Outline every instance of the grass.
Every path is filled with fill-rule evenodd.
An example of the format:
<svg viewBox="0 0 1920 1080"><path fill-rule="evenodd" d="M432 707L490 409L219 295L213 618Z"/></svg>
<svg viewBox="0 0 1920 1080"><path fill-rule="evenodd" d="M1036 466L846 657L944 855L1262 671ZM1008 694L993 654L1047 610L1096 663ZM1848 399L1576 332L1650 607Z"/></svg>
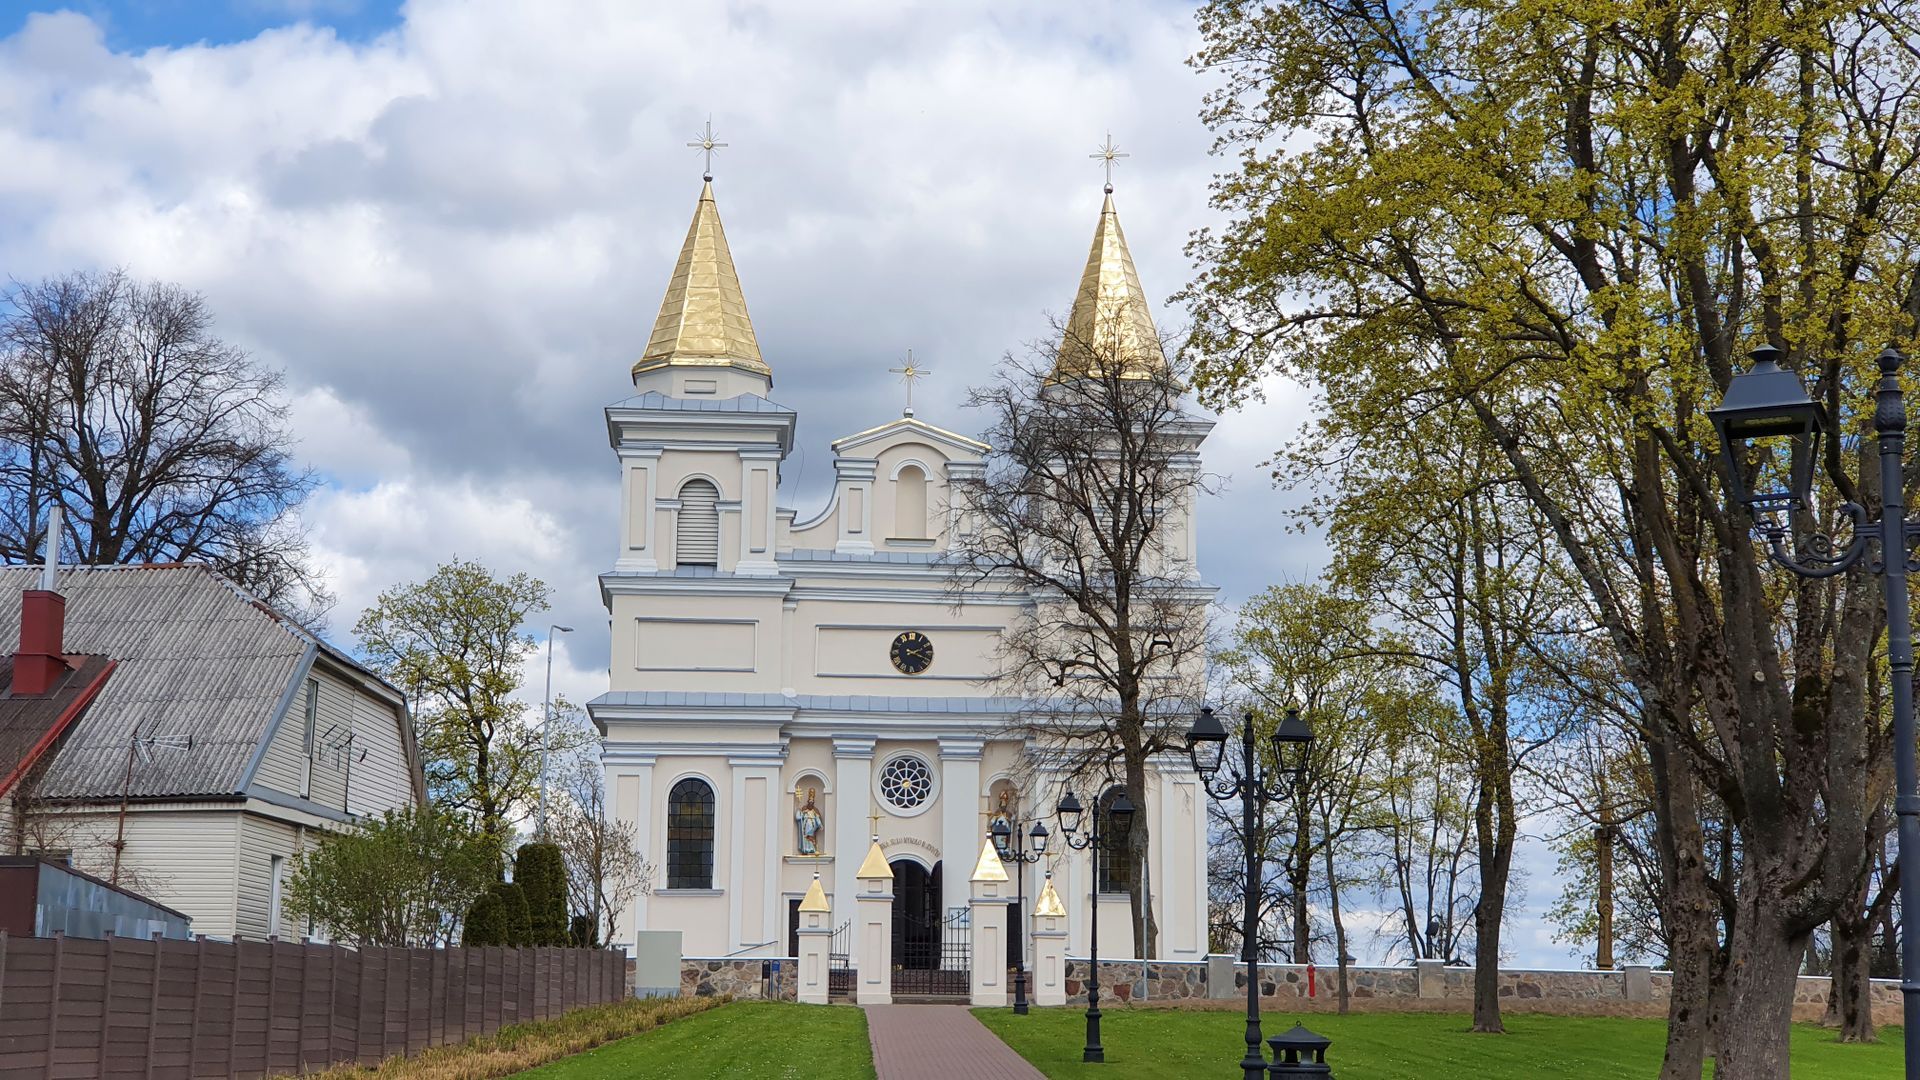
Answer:
<svg viewBox="0 0 1920 1080"><path fill-rule="evenodd" d="M724 1004L725 998L653 998L634 999L578 1009L558 1018L511 1026L460 1044L432 1048L413 1057L393 1057L377 1066L341 1066L317 1074L318 1080L484 1080L512 1075L611 1041L628 1037Z"/></svg>
<svg viewBox="0 0 1920 1080"><path fill-rule="evenodd" d="M1276 1035L1303 1019L1311 1029L1333 1041L1326 1061L1340 1080L1405 1080L1428 1077L1474 1077L1480 1080L1549 1080L1597 1077L1654 1077L1659 1071L1664 1035L1664 1021L1508 1015L1506 1036L1473 1035L1463 1015L1410 1013L1296 1016L1277 1012L1263 1017L1263 1035ZM975 1010L982 1022L1049 1077L1156 1078L1171 1076L1230 1075L1244 1051L1244 1015L1226 1011L1115 1009L1103 1012L1102 1035L1106 1065L1084 1065L1080 1059L1085 1034L1084 1011L1076 1008L1048 1008L1018 1018L1006 1009ZM1818 1025L1797 1024L1792 1037L1793 1080L1869 1080L1902 1075L1900 1028L1881 1029L1879 1045L1843 1045Z"/></svg>
<svg viewBox="0 0 1920 1080"><path fill-rule="evenodd" d="M524 1073L524 1080L590 1080L643 1077L652 1080L730 1076L816 1080L871 1080L875 1075L863 1009L852 1007L753 1002L735 1003Z"/></svg>

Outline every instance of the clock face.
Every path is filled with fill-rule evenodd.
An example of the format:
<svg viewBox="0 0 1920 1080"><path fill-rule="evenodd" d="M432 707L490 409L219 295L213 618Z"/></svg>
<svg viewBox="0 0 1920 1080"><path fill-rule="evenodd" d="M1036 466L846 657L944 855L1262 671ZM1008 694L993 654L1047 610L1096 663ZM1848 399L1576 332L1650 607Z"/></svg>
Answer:
<svg viewBox="0 0 1920 1080"><path fill-rule="evenodd" d="M906 631L899 634L892 643L889 654L893 666L903 674L916 675L926 672L933 660L933 646L930 639L917 631Z"/></svg>

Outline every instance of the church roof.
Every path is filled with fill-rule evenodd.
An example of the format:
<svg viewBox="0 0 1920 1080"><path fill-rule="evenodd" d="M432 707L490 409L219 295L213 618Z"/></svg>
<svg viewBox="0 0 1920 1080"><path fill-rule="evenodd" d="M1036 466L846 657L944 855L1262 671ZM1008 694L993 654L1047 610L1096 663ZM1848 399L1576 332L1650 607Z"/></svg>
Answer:
<svg viewBox="0 0 1920 1080"><path fill-rule="evenodd" d="M762 358L717 209L710 181L703 186L688 233L642 358L632 367L635 374L665 366L729 366L770 377L770 369Z"/></svg>
<svg viewBox="0 0 1920 1080"><path fill-rule="evenodd" d="M1122 378L1145 378L1166 368L1166 358L1151 316L1151 306L1129 252L1110 190L1106 195L1085 268L1068 320L1065 335L1056 357L1055 380L1102 374L1103 362L1120 362Z"/></svg>
<svg viewBox="0 0 1920 1080"><path fill-rule="evenodd" d="M794 410L755 394L743 394L728 398L697 397L693 398L674 397L657 391L649 391L614 403L609 408L641 409L671 411L791 414Z"/></svg>

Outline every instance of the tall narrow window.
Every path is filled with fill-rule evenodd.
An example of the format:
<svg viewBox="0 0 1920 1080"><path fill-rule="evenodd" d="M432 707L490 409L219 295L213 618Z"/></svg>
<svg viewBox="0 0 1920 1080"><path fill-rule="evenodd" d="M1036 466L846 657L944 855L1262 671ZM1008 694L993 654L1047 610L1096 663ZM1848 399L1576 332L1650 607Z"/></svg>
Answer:
<svg viewBox="0 0 1920 1080"><path fill-rule="evenodd" d="M1136 878L1136 867L1132 849L1117 828L1111 812L1113 802L1124 790L1116 786L1107 790L1100 798L1097 809L1101 839L1098 862L1097 889L1099 893L1114 894L1131 892Z"/></svg>
<svg viewBox="0 0 1920 1080"><path fill-rule="evenodd" d="M895 479L895 513L894 536L903 539L922 539L928 536L927 521L927 478L925 472L917 466L909 465L901 468Z"/></svg>
<svg viewBox="0 0 1920 1080"><path fill-rule="evenodd" d="M269 936L279 935L282 912L282 893L286 859L280 855L271 855L270 860L269 906L267 923Z"/></svg>
<svg viewBox="0 0 1920 1080"><path fill-rule="evenodd" d="M719 546L718 490L712 482L704 479L689 480L681 489L676 541L676 563L680 565L696 565L717 566Z"/></svg>
<svg viewBox="0 0 1920 1080"><path fill-rule="evenodd" d="M301 789L300 794L303 798L311 796L311 784L317 722L317 704L319 685L317 679L310 678L306 681L303 726L303 753L301 765Z"/></svg>
<svg viewBox="0 0 1920 1080"><path fill-rule="evenodd" d="M710 786L701 779L688 777L675 784L669 794L667 833L667 889L709 889L713 887L714 840L715 825L714 795Z"/></svg>

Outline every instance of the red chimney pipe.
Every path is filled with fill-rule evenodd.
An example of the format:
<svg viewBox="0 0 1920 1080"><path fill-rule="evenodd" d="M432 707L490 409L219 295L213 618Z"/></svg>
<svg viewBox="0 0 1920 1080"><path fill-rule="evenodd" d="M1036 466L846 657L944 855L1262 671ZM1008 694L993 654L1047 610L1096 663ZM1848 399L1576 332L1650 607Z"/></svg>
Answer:
<svg viewBox="0 0 1920 1080"><path fill-rule="evenodd" d="M12 691L15 696L46 694L69 668L63 657L64 598L60 593L46 590L24 590L22 596L19 650L14 659Z"/></svg>

